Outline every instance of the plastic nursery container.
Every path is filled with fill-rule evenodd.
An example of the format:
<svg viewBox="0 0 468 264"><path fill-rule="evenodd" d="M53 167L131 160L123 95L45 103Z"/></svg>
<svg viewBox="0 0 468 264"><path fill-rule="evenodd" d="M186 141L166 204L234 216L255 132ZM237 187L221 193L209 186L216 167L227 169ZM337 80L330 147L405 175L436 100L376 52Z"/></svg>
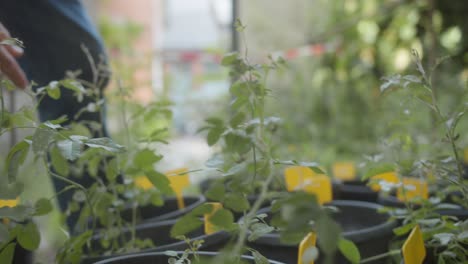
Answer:
<svg viewBox="0 0 468 264"><path fill-rule="evenodd" d="M110 259L98 262L95 264L149 264L147 263L156 264L167 264L169 257L162 252L158 253L151 253L137 254ZM191 260L193 264L200 263L198 264L203 264L207 263L219 254L215 252L196 252L200 259L200 262L194 262L191 254ZM254 257L243 255L245 256L241 256L241 261L238 263L254 264ZM285 264L280 262L269 260L269 264ZM179 256L183 254L183 252L176 252Z"/></svg>
<svg viewBox="0 0 468 264"><path fill-rule="evenodd" d="M186 241L183 241L175 239L170 236L170 231L172 227L176 222L176 220L167 220L158 222L140 224L136 226L136 237L140 239L149 239L153 241L155 248L142 249L139 253L159 252L163 252L167 250L184 250L189 247ZM198 240L203 240L204 242L199 250L214 251L219 250L226 244L230 237L227 232L218 232L208 235L204 234L204 228L203 226L185 236L193 241ZM89 256L82 259L82 264L89 264L106 259L110 258L130 255L130 253L126 254L107 256ZM129 241L131 236L131 230L127 229L122 231L125 241ZM101 248L98 242L100 236L96 236L92 243L95 250L100 250Z"/></svg>
<svg viewBox="0 0 468 264"><path fill-rule="evenodd" d="M33 264L33 252L25 249L19 245L19 243L15 242L18 244L16 244L14 253L13 260L12 264Z"/></svg>
<svg viewBox="0 0 468 264"><path fill-rule="evenodd" d="M151 222L167 220L176 219L186 214L205 202L206 200L204 196L183 196L185 207L181 209L178 208L177 200L176 197L171 197L165 198L163 206L156 206L152 205L142 206L137 208L137 223ZM130 221L132 214L132 208L127 208L129 209L124 210L121 215L124 220Z"/></svg>
<svg viewBox="0 0 468 264"><path fill-rule="evenodd" d="M349 201L337 200L328 204L338 208L339 212L333 215L333 217L343 229L343 236L355 243L359 250L362 258L366 258L387 252L389 242L393 236L392 229L397 226L395 221L389 221L390 215L378 213L378 211L382 206L372 203L357 201ZM251 242L249 246L253 247L266 257L287 263L297 263L298 255L298 245L287 245L280 242L280 235L277 233L270 233L259 238L255 241ZM335 262L340 264L349 263L339 252L335 257ZM271 208L264 208L257 213L268 213ZM371 263L386 263L387 259ZM320 257L315 263L321 263Z"/></svg>
<svg viewBox="0 0 468 264"><path fill-rule="evenodd" d="M332 185L333 191L333 196L334 200L350 200L372 202L377 202L378 193L367 186L367 181L355 180L350 180L348 181L333 181Z"/></svg>
<svg viewBox="0 0 468 264"><path fill-rule="evenodd" d="M452 208L439 209L435 211L442 216L453 216L458 218L458 219L463 221L468 219L468 210L462 207L455 204L450 204ZM390 207L401 208L405 208L405 203L404 203L397 199L397 197L393 195L379 194L378 199L378 203L384 206ZM416 209L420 207L420 205L414 204L411 206Z"/></svg>

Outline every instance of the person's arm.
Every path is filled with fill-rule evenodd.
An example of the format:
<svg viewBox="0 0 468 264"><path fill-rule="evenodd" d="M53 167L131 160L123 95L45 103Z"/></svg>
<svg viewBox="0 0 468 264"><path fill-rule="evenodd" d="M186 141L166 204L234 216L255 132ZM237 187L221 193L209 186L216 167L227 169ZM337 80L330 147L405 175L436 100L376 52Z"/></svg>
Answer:
<svg viewBox="0 0 468 264"><path fill-rule="evenodd" d="M16 59L23 55L23 51L20 47L7 45L0 45L0 72L6 75L6 77L10 79L17 87L24 88L28 86L28 81L24 72L19 65ZM0 23L0 41L4 40L11 37L7 29Z"/></svg>

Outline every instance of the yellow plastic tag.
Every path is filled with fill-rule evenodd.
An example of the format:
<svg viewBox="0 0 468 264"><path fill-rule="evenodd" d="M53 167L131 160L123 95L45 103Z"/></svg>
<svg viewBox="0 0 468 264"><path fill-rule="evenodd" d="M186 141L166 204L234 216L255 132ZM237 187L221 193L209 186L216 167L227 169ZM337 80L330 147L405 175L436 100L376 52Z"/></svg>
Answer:
<svg viewBox="0 0 468 264"><path fill-rule="evenodd" d="M404 202L412 200L414 198L419 197L424 199L428 199L428 185L426 181L421 179L414 178L404 177L402 181L403 181L403 186L399 187L397 193L397 197L399 200Z"/></svg>
<svg viewBox="0 0 468 264"><path fill-rule="evenodd" d="M422 264L426 255L426 251L422 234L419 225L416 225L411 232L409 236L403 245L402 250L403 256L405 263L418 264Z"/></svg>
<svg viewBox="0 0 468 264"><path fill-rule="evenodd" d="M19 203L19 198L15 198L17 199L1 200L0 201L0 208L5 207L14 207L18 205ZM5 225L8 225L10 223L10 219L6 218L3 218L2 220Z"/></svg>
<svg viewBox="0 0 468 264"><path fill-rule="evenodd" d="M217 232L217 228L210 222L210 218L215 214L215 212L223 207L221 203L214 202L212 203L205 203L212 205L212 211L209 213L204 215L204 230L207 235Z"/></svg>
<svg viewBox="0 0 468 264"><path fill-rule="evenodd" d="M186 187L190 186L190 179L188 173L187 175L188 169L186 168L180 168L182 169L172 170L165 173L170 181L171 186L175 193L177 198L178 204L178 208L180 209L185 208L185 206L183 196L183 191Z"/></svg>
<svg viewBox="0 0 468 264"><path fill-rule="evenodd" d="M17 199L1 200L0 201L0 208L5 207L13 207L17 206L19 202L19 198L15 198Z"/></svg>
<svg viewBox="0 0 468 264"><path fill-rule="evenodd" d="M371 177L371 180L375 181L376 180L380 180L396 184L400 181L399 180L397 174L394 172L386 172L388 173L384 173L376 175ZM375 183L370 185L371 189L375 191L380 191L381 188L379 184L377 183Z"/></svg>
<svg viewBox="0 0 468 264"><path fill-rule="evenodd" d="M298 264L314 264L314 261L304 262L303 260L303 256L306 251L307 250L312 247L315 247L316 245L316 238L317 238L315 233L311 232L302 240L299 246L298 260Z"/></svg>
<svg viewBox="0 0 468 264"><path fill-rule="evenodd" d="M149 179L145 176L140 176L135 178L135 185L140 188L144 190L147 190L153 188L153 185Z"/></svg>
<svg viewBox="0 0 468 264"><path fill-rule="evenodd" d="M317 175L314 171L307 167L299 166L292 166L286 168L284 174L285 172L285 176L286 186L288 191L294 191L302 189L302 184L306 178L307 179L308 179Z"/></svg>
<svg viewBox="0 0 468 264"><path fill-rule="evenodd" d="M356 168L353 162L337 162L333 164L332 169L334 177L343 181L348 181L356 179Z"/></svg>
<svg viewBox="0 0 468 264"><path fill-rule="evenodd" d="M468 165L468 148L465 148L464 151L464 163Z"/></svg>
<svg viewBox="0 0 468 264"><path fill-rule="evenodd" d="M332 187L331 182L329 177L323 174L318 174L313 171L308 167L296 166L286 168L285 173L285 179L288 192L289 191L304 190L305 192L312 193L316 195L319 203L321 204L329 202L332 200Z"/></svg>

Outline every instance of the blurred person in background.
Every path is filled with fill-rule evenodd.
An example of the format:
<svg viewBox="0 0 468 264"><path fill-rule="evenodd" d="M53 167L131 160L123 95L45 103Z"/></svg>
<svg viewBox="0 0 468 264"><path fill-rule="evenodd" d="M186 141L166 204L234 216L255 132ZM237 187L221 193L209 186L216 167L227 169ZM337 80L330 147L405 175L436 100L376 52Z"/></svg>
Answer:
<svg viewBox="0 0 468 264"><path fill-rule="evenodd" d="M0 45L0 72L8 78L18 87L25 89L33 80L36 84L33 89L48 85L51 81L64 79L67 71L80 71L78 78L88 83L92 83L99 100L103 98L103 90L107 83L108 76L97 74L93 66L100 65L107 65L104 47L100 36L85 10L80 0L5 0L0 2L0 41L12 37L21 40L25 46L24 50L19 47ZM96 98L85 98L79 103L70 90L62 89L60 99L55 100L47 96L40 101L38 111L40 121L53 120L64 116L68 119L62 125L66 126L72 122L80 122L88 126L92 122L100 124L99 128L93 131L93 136L99 137L107 136L104 111L90 112L79 112L90 103L96 102ZM68 203L72 198L73 192L68 191L59 195L58 200L60 208L64 213L67 208ZM71 174L70 179L86 187L90 186L95 181L88 175L81 175L75 178ZM67 217L67 224L72 232L78 218L78 214L72 214ZM68 184L53 177L52 181L56 191L64 189Z"/></svg>

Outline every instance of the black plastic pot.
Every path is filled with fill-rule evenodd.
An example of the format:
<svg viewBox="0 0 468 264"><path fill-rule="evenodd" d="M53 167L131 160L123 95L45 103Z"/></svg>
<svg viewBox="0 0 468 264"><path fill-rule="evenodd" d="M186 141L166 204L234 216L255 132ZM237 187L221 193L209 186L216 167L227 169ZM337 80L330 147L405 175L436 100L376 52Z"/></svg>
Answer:
<svg viewBox="0 0 468 264"><path fill-rule="evenodd" d="M378 192L373 191L368 185L367 187L367 182L359 180L354 180L350 181L333 181L332 185L333 191L333 200L353 200L358 201L377 202Z"/></svg>
<svg viewBox="0 0 468 264"><path fill-rule="evenodd" d="M354 242L359 249L362 258L366 258L387 252L389 242L393 236L393 228L397 226L395 221L389 221L390 216L387 214L382 214L377 212L382 206L372 203L356 201L348 201L338 200L330 203L329 205L337 207L339 212L332 216L342 227L344 237ZM275 259L287 263L297 263L298 255L298 245L288 245L282 244L278 233L271 233L261 237L249 245L268 258ZM350 263L338 252L335 257L335 263ZM258 213L268 213L270 209L266 208L258 211ZM386 263L387 259L371 263ZM320 257L315 263L322 263Z"/></svg>
<svg viewBox="0 0 468 264"><path fill-rule="evenodd" d="M139 207L137 209L137 223L153 222L174 219L176 219L186 214L205 202L207 200L202 196L183 196L185 208L179 210L176 197L169 197L164 199L164 206L158 206L150 205ZM128 221L131 221L132 215L132 209L128 208L121 213L122 218Z"/></svg>
<svg viewBox="0 0 468 264"><path fill-rule="evenodd" d="M468 219L468 210L464 209L460 206L453 204L454 209L440 209L436 210L437 213L443 216L453 216L458 218L458 219L463 221ZM390 207L401 208L406 208L405 203L404 203L397 199L397 197L393 195L389 195L379 194L378 199L378 203L384 206ZM416 204L411 205L414 209L418 209L420 206Z"/></svg>
<svg viewBox="0 0 468 264"><path fill-rule="evenodd" d="M33 252L25 249L19 245L19 243L15 242L18 244L16 244L14 253L13 260L12 264L32 264L33 262Z"/></svg>
<svg viewBox="0 0 468 264"><path fill-rule="evenodd" d="M159 222L139 224L136 228L136 236L140 239L151 239L156 247L154 248L144 249L139 253L160 252L168 250L184 250L188 248L187 242L175 239L170 237L170 231L172 227L176 222L176 220L168 220ZM186 236L192 240L205 240L200 250L213 251L219 250L226 244L230 237L228 233L224 232L219 232L209 235L205 235L203 226L196 230L186 235ZM98 261L115 257L126 256L131 254L120 254L122 255L104 256L100 256L86 257L82 260L81 264L90 264ZM102 250L100 245L98 242L99 238L97 235L92 242L95 251ZM130 230L122 230L125 241L129 241L131 237L131 234Z"/></svg>
<svg viewBox="0 0 468 264"><path fill-rule="evenodd" d="M111 259L99 262L95 264L150 264L148 263L155 264L167 264L169 257L163 253L146 253L144 254L137 254L121 257ZM196 263L207 263L202 261L204 260L209 261L219 254L215 252L197 252L197 254L200 258L200 262ZM243 255L245 256L241 256L241 263L255 263L253 257ZM284 264L276 261L269 260L269 264ZM177 252L179 256L184 252Z"/></svg>

